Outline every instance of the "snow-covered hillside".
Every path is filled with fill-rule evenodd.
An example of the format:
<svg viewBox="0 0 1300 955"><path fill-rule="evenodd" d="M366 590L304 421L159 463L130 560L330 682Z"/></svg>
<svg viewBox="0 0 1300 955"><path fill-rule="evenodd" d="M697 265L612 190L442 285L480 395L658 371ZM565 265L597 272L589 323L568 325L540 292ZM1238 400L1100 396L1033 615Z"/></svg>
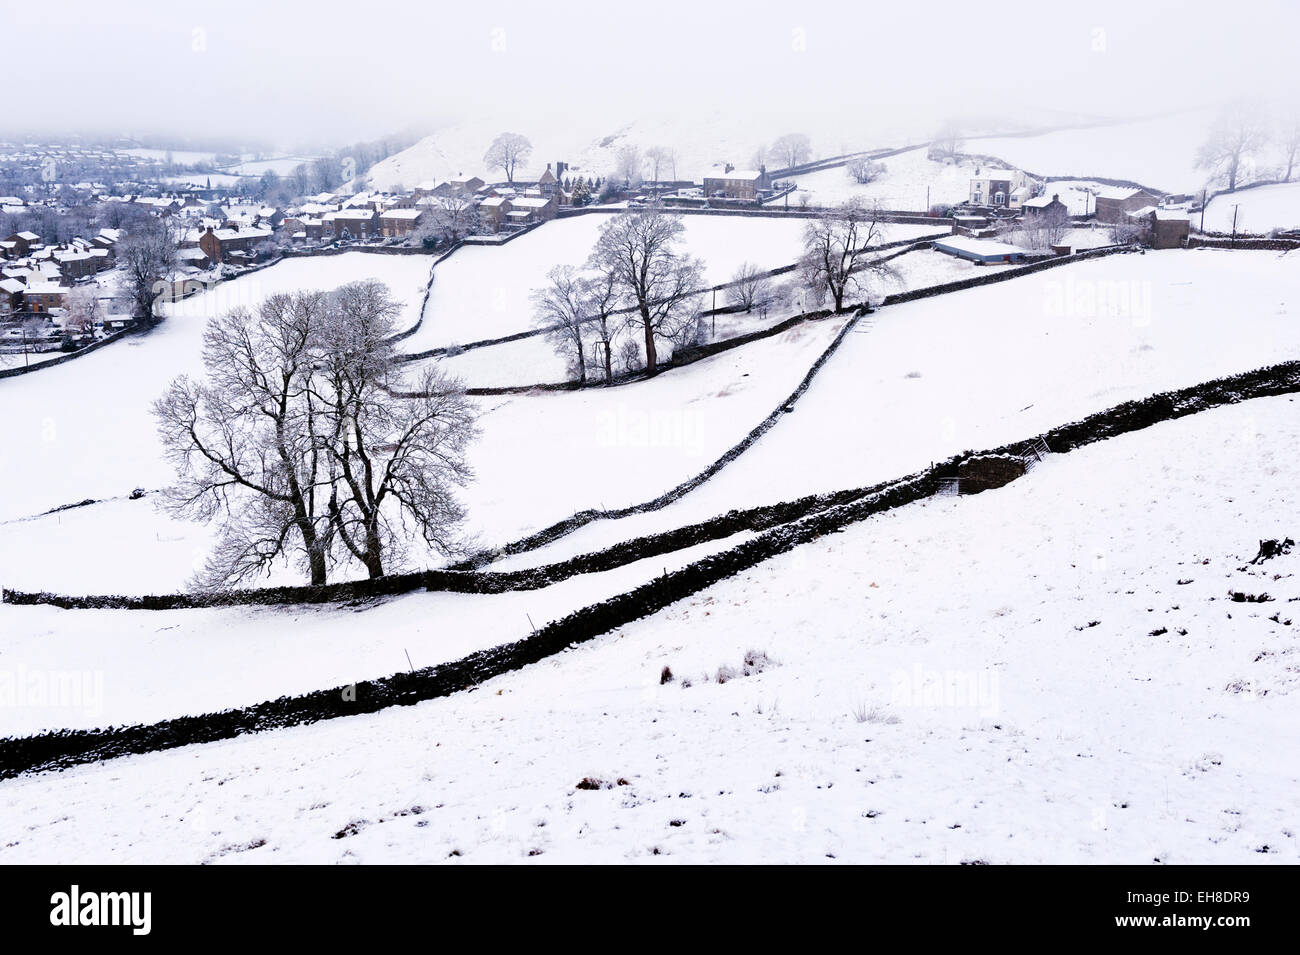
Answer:
<svg viewBox="0 0 1300 955"><path fill-rule="evenodd" d="M1300 683L1288 662L1300 649L1293 612L1298 553L1250 567L1258 539L1293 533L1293 462L1300 448L1296 399L1284 396L1211 411L1055 457L1007 489L908 506L791 552L580 648L450 698L330 722L1 782L11 829L0 852L4 862L536 862L1259 863L1300 861L1293 824L1300 807ZM1228 590L1271 595L1269 603L1233 603Z"/></svg>
<svg viewBox="0 0 1300 955"><path fill-rule="evenodd" d="M592 524L539 550L508 558L497 565L504 569L541 564L745 507L851 487L863 487L906 474L965 450L999 446L1125 401L1300 356L1300 325L1295 320L1295 289L1300 286L1300 258L1268 252L1202 251L1113 256L1018 278L1008 282L882 309L847 339L794 410L748 452L705 485L663 510Z"/></svg>
<svg viewBox="0 0 1300 955"><path fill-rule="evenodd" d="M666 163L660 171L661 179L697 179L728 162L740 168L750 168L756 151L769 146L779 136L793 132L809 135L814 155L825 156L901 144L908 135L926 137L924 132L864 122L845 122L842 117L804 113L794 116L767 114L757 118L721 109L704 112L688 109L670 114L651 114L629 121L567 110L560 116L529 115L510 121L495 117L468 120L436 131L411 147L375 165L367 175L377 188L412 187L422 181L477 175L490 182L506 179L502 171L485 166L483 157L494 137L506 130L523 134L533 145L531 157L516 173L516 179L535 180L549 164L568 162L572 173L594 178L608 176L615 168L619 150L632 145L643 152L659 146L677 152L676 164Z"/></svg>
<svg viewBox="0 0 1300 955"><path fill-rule="evenodd" d="M1300 229L1300 182L1256 187L1218 196L1211 200L1205 209L1204 229L1213 232L1232 232L1234 225L1234 205L1236 208L1236 231L1267 234L1274 229ZM1199 216L1193 216L1193 221L1200 227Z"/></svg>
<svg viewBox="0 0 1300 955"><path fill-rule="evenodd" d="M1041 135L1021 137L972 138L961 147L965 153L993 156L1039 176L1098 177L1133 181L1164 192L1195 192L1205 183L1207 172L1195 168L1196 154L1216 118L1213 111L1197 110L1119 124L1061 130Z"/></svg>
<svg viewBox="0 0 1300 955"><path fill-rule="evenodd" d="M792 390L846 321L840 318L813 323L714 357L633 388L479 399L481 435L469 452L476 479L462 494L470 516L468 532L486 544L513 538L591 506L618 506L651 497L692 476L731 447ZM27 520L0 522L0 584L20 589L57 589L67 592L153 593L182 589L210 547L210 533L203 526L175 521L154 510L154 498L126 499L131 487L156 490L173 479L158 447L147 405L165 385L144 377L135 389L107 400L82 427L119 413L124 425L98 440L114 440L121 458L73 457L60 446L44 452L40 430L15 428L15 447L32 461L28 473L47 483L24 484L19 467L12 468L10 505L17 513L39 511L56 492L58 503L112 495L107 502ZM264 584L302 582L294 570L286 568ZM186 353L178 370L194 371L198 342L193 356ZM426 260L422 257L368 257L384 262ZM97 354L51 371L88 366ZM35 382L44 372L2 383Z"/></svg>

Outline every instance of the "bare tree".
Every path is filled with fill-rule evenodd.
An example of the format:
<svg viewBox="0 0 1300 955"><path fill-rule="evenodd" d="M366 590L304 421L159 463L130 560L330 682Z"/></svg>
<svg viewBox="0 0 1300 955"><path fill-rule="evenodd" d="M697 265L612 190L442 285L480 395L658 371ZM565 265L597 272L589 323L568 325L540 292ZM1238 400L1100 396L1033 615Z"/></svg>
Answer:
<svg viewBox="0 0 1300 955"><path fill-rule="evenodd" d="M953 121L949 121L942 126L931 143L927 155L932 161L949 162L955 161L959 156L964 143L959 125Z"/></svg>
<svg viewBox="0 0 1300 955"><path fill-rule="evenodd" d="M856 200L845 203L807 224L804 237L804 251L799 263L799 272L804 285L813 293L814 301L822 301L829 294L836 312L843 311L848 293L867 292L872 280L893 275L893 269L875 252L883 237L879 208L874 205L868 206Z"/></svg>
<svg viewBox="0 0 1300 955"><path fill-rule="evenodd" d="M594 342L590 360L603 371L606 386L612 385L613 376L613 340L618 330L613 319L619 303L619 289L617 273L614 269L606 267L590 274L581 281L579 293L584 313L589 317L589 329Z"/></svg>
<svg viewBox="0 0 1300 955"><path fill-rule="evenodd" d="M672 163L673 157L671 149L661 146L655 146L646 150L645 159L651 174L650 179L657 183L661 180L661 172Z"/></svg>
<svg viewBox="0 0 1300 955"><path fill-rule="evenodd" d="M865 157L860 157L849 162L846 166L847 173L854 181L860 184L867 184L874 181L884 174L886 168L883 163L875 162Z"/></svg>
<svg viewBox="0 0 1300 955"><path fill-rule="evenodd" d="M1279 129L1278 142L1285 160L1284 181L1290 182L1298 159L1300 155L1300 107L1293 113L1290 118L1282 123Z"/></svg>
<svg viewBox="0 0 1300 955"><path fill-rule="evenodd" d="M671 340L681 326L694 320L690 299L701 287L703 266L699 261L678 252L677 247L685 227L680 216L667 215L657 203L645 209L627 212L611 218L603 224L588 266L600 272L607 271L613 275L621 295L633 308L633 319L644 338L647 374L654 375L658 371L656 335Z"/></svg>
<svg viewBox="0 0 1300 955"><path fill-rule="evenodd" d="M557 265L548 272L546 285L532 292L535 323L547 329L546 337L560 356L564 358L570 373L576 375L579 382L585 384L587 364L584 348L584 304L580 278L573 266Z"/></svg>
<svg viewBox="0 0 1300 955"><path fill-rule="evenodd" d="M326 463L317 438L317 421L323 409L312 393L313 339L325 311L323 293L273 294L254 312L242 307L211 320L205 332L203 358L208 380L200 382L181 375L153 406L163 447L179 478L164 496L164 506L177 516L207 522L219 520L218 545L195 583L210 587L244 581L269 568L280 557L296 552L308 569L312 584L325 584L330 546L329 518L325 508L328 486Z"/></svg>
<svg viewBox="0 0 1300 955"><path fill-rule="evenodd" d="M429 230L453 244L475 230L478 224L478 208L473 195L455 193L435 197L429 209Z"/></svg>
<svg viewBox="0 0 1300 955"><path fill-rule="evenodd" d="M1226 184L1228 191L1234 191L1243 175L1246 165L1257 151L1267 142L1267 128L1255 106L1248 102L1238 102L1224 111L1211 128L1208 138L1198 151L1196 161L1197 168L1206 169L1213 180Z"/></svg>
<svg viewBox="0 0 1300 955"><path fill-rule="evenodd" d="M770 279L768 274L750 262L744 262L732 276L732 282L726 293L728 301L735 307L742 309L747 313L751 312L755 306L763 304L770 295Z"/></svg>
<svg viewBox="0 0 1300 955"><path fill-rule="evenodd" d="M790 133L782 136L773 142L770 153L773 162L778 163L784 168L792 167L807 161L811 158L811 147L809 137L801 133Z"/></svg>
<svg viewBox="0 0 1300 955"><path fill-rule="evenodd" d="M1141 245L1150 245L1152 238L1152 220L1148 218L1137 219L1127 218L1123 221L1113 224L1109 231L1111 239L1115 244L1120 245L1136 244Z"/></svg>
<svg viewBox="0 0 1300 955"><path fill-rule="evenodd" d="M1026 210L1019 219L1009 223L1008 236L1016 245L1033 250L1044 250L1060 243L1073 224L1066 209L1058 205L1052 205L1038 212Z"/></svg>
<svg viewBox="0 0 1300 955"><path fill-rule="evenodd" d="M205 382L179 377L153 406L161 439L179 478L165 497L166 506L180 516L221 523L217 546L198 582L209 587L245 581L284 557L297 554L314 584L325 583L329 567L342 558L360 561L372 577L383 574L386 561L400 560L414 536L447 553L455 546L454 530L463 515L452 490L470 478L463 451L475 433L472 410L457 384L433 369L423 375L414 398L395 397L386 385L397 374L391 337L398 308L386 286L374 281L349 284L333 291L270 295L254 312L242 307L210 321L204 338Z"/></svg>
<svg viewBox="0 0 1300 955"><path fill-rule="evenodd" d="M332 292L320 340L319 379L325 383L319 394L328 404L328 435L323 444L329 460L332 482L328 506L332 529L345 551L365 566L371 579L384 575L386 563L400 562L417 534L432 549L446 555L461 548L455 530L465 515L454 492L473 476L465 458L468 445L477 433L473 409L459 382L433 367L424 370L412 395L396 399L387 386L390 373L395 374L396 352L391 340L400 306L383 283L372 281L352 282Z"/></svg>
<svg viewBox="0 0 1300 955"><path fill-rule="evenodd" d="M508 182L513 183L513 177L517 167L526 162L532 151L532 145L528 139L519 133L503 132L495 138L483 157L486 165L490 168L501 168L506 175Z"/></svg>
<svg viewBox="0 0 1300 955"><path fill-rule="evenodd" d="M160 219L151 219L139 221L115 246L116 263L123 276L121 287L134 319L152 323L159 319L155 306L166 286L165 281L176 265L177 243L169 227Z"/></svg>
<svg viewBox="0 0 1300 955"><path fill-rule="evenodd" d="M628 144L620 148L616 154L615 169L615 177L624 181L628 186L634 187L642 181L642 165L643 161L640 149L636 145Z"/></svg>
<svg viewBox="0 0 1300 955"><path fill-rule="evenodd" d="M74 337L85 337L93 335L96 325L104 317L95 285L78 286L69 291L63 301L63 325L65 333Z"/></svg>

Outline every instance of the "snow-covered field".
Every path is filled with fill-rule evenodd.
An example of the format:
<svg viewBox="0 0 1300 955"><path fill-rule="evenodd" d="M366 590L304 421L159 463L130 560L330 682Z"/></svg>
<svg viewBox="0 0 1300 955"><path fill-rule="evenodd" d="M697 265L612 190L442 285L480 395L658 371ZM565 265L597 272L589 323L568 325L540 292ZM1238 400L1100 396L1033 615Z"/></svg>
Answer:
<svg viewBox="0 0 1300 955"><path fill-rule="evenodd" d="M794 410L737 461L700 488L663 510L613 521L596 522L544 548L501 561L502 570L544 563L744 507L792 499L812 493L867 486L912 472L966 449L996 447L1128 400L1300 356L1300 324L1296 320L1296 289L1300 287L1300 257L1266 252L1204 251L1117 255L1029 275L1011 281L882 309L850 335ZM837 422L830 435L819 423Z"/></svg>
<svg viewBox="0 0 1300 955"><path fill-rule="evenodd" d="M462 494L469 513L468 532L486 544L512 539L592 506L617 507L650 498L692 476L736 443L792 390L842 326L843 318L815 322L672 372L637 387L479 399L481 435L469 452L476 479ZM52 424L51 448L44 448L42 431L12 426L15 455L5 459L13 518L89 497L114 500L28 520L0 522L0 583L13 588L82 593L154 593L182 590L210 547L210 531L199 525L175 521L154 510L151 497L131 501L124 496L137 486L152 490L165 486L173 476L160 455L147 407L173 373L195 370L198 359L184 352L184 364L159 377L141 380L118 404L97 409L83 421ZM93 429L97 416L117 414L130 421L110 437ZM64 445L70 427L78 440L96 439L93 453L78 455ZM112 348L182 333L170 320L145 339L130 339ZM32 462L26 472L58 486L26 485L17 462L25 456ZM292 569L284 568L262 584L303 582ZM88 358L29 376L29 381L95 360ZM366 257L367 261L413 261L416 257ZM417 567L427 563L421 555L412 555Z"/></svg>
<svg viewBox="0 0 1300 955"><path fill-rule="evenodd" d="M431 260L427 257L351 253L335 256L291 259L216 287L168 308L169 317L148 335L132 336L77 360L0 382L0 443L6 450L0 458L0 521L30 515L71 502L126 494L136 487L159 488L172 479L170 469L162 462L149 407L176 374L201 372L201 339L207 319L237 306L255 307L268 294L302 288L330 288L356 279L377 278L388 283L408 308L398 322L404 327L414 322ZM23 560L5 549L0 560L7 566Z"/></svg>
<svg viewBox="0 0 1300 955"><path fill-rule="evenodd" d="M270 159L248 160L231 167L227 167L225 171L235 175L259 177L263 175L268 171L273 171L281 177L291 175L299 165L306 164L310 166L316 157L289 156Z"/></svg>
<svg viewBox="0 0 1300 955"><path fill-rule="evenodd" d="M464 246L438 265L422 329L401 345L408 352L507 336L536 327L530 293L546 285L548 271L556 265L583 267L608 216L599 213L555 220L502 246ZM682 215L685 228L679 248L704 262L706 283L721 284L731 280L742 263L749 262L765 270L792 264L801 252L805 220L793 218ZM889 224L883 228L883 242L935 233L934 227ZM514 379L511 383L529 383L531 379Z"/></svg>
<svg viewBox="0 0 1300 955"><path fill-rule="evenodd" d="M970 197L969 182L974 166L947 164L927 159L927 147L923 147L879 160L885 167L885 172L871 184L858 184L843 166L793 177L799 189L789 198L792 207L805 199L812 206L833 206L853 198L876 202L886 209L923 211L929 208L926 203L928 197L930 205L962 202Z"/></svg>
<svg viewBox="0 0 1300 955"><path fill-rule="evenodd" d="M216 154L210 152L135 147L115 150L126 155L163 162L169 160L175 164L190 165L213 163Z"/></svg>
<svg viewBox="0 0 1300 955"><path fill-rule="evenodd" d="M749 535L737 535L735 539L715 542L597 574L574 577L544 589L487 596L444 593L415 593L364 607L308 605L286 608L232 608L165 611L115 610L61 610L47 606L0 606L4 636L0 673L22 688L27 681L70 675L83 692L16 704L7 689L0 706L0 736L23 735L59 728L84 728L156 721L188 714L205 713L388 675L412 665L422 668L526 637L531 630L589 604L631 589L658 575L737 543Z"/></svg>
<svg viewBox="0 0 1300 955"><path fill-rule="evenodd" d="M1295 398L1280 396L1207 412L1056 457L1004 490L911 505L797 549L589 644L454 697L348 719L5 781L3 862L527 862L1264 863L1300 861L1294 826L1300 807L1300 722L1294 613L1300 553L1249 567L1259 538L1294 535L1294 465L1300 440ZM768 664L719 684L719 668L739 670L749 649L767 654ZM1273 596L1268 604L1231 603L1228 590ZM439 597L419 595L366 612L384 614ZM610 788L576 789L587 776ZM244 641L232 625L221 636Z"/></svg>
<svg viewBox="0 0 1300 955"><path fill-rule="evenodd" d="M1267 233L1274 228L1287 229L1300 229L1300 181L1259 187L1218 196L1211 200L1205 209L1204 230L1216 232L1231 232L1233 228L1234 206L1236 206L1236 232ZM1200 215L1192 215L1194 225L1200 228Z"/></svg>
<svg viewBox="0 0 1300 955"><path fill-rule="evenodd" d="M1195 168L1196 153L1216 118L1214 112L1207 110L1196 110L1143 120L1103 126L1062 130L1034 136L967 139L962 152L992 156L1039 176L1092 176L1133 181L1157 190L1189 193L1199 190L1206 180L1206 172Z"/></svg>
<svg viewBox="0 0 1300 955"><path fill-rule="evenodd" d="M1109 257L969 291L884 309L849 337L798 407L735 464L678 503L653 514L596 523L534 553L513 557L501 566L532 566L729 510L885 480L968 448L995 446L1127 399L1298 356L1300 331L1293 319L1297 262L1292 255L1207 251ZM132 487L160 488L170 480L145 409L172 374L196 368L199 327L167 323L147 338L132 339L58 369L3 383L0 393L54 409L45 429L10 415L8 446L23 449L24 468L5 467L7 517L14 518L86 498L116 498L103 504L0 525L0 580L10 587L71 592L164 592L181 588L210 546L208 530L157 514L150 498L125 500ZM829 322L811 324L670 373L650 383L617 389L479 399L483 434L470 453L477 479L464 492L471 533L482 546L500 545L590 506L612 508L650 499L699 471L736 442L791 391L840 326ZM937 253L920 251L895 259L908 288L975 275L977 267ZM131 370L101 403L83 405L49 377L77 371L114 376L123 361ZM357 255L286 263L348 263L352 269L424 259ZM453 372L466 361L493 362L493 347L448 360ZM73 439L93 440L94 454L78 454ZM832 441L814 422L841 422ZM143 348L157 348L167 367L158 370ZM546 348L539 338L503 349L530 348ZM299 578L287 569L273 581L292 582ZM92 364L119 350L119 361Z"/></svg>

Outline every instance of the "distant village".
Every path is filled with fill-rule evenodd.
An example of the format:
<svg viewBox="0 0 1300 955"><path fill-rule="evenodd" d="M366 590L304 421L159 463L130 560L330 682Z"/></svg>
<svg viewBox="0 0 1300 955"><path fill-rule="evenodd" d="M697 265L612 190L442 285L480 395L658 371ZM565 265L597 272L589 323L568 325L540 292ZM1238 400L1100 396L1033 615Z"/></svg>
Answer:
<svg viewBox="0 0 1300 955"><path fill-rule="evenodd" d="M479 176L458 176L397 191L322 191L281 204L266 198L288 190L261 188L261 195L231 194L229 189L195 186L122 195L102 184L83 182L56 190L29 183L20 195L0 196L0 223L46 223L45 236L30 227L15 229L0 240L0 354L76 349L132 324L131 307L123 306L112 279L117 247L135 221L165 222L175 247L174 267L159 292L161 300L176 300L283 255L354 246L381 246L436 250L461 242L497 242L583 205L617 203L634 207L654 201L669 207L743 209L763 206L809 216L816 210L788 203L801 171L826 168L826 159L776 170L717 167L699 181L644 181L629 176L589 177L560 161L549 163L535 181L487 182ZM971 168L969 197L961 203L899 213L938 219L951 226L952 238L934 243L937 250L980 264L1007 263L1071 251L1065 236L1078 224L1110 227L1119 241L1139 242L1154 249L1185 246L1191 230L1188 196L1162 196L1138 187L1091 184L1082 211L1070 208L1050 183L1037 181L1018 170L978 164ZM113 222L50 242L52 220L56 237L68 229L59 216L74 199L96 210L89 223ZM850 157L835 157L862 181ZM69 322L67 314L75 299L80 320ZM90 157L101 163L113 163L112 152Z"/></svg>

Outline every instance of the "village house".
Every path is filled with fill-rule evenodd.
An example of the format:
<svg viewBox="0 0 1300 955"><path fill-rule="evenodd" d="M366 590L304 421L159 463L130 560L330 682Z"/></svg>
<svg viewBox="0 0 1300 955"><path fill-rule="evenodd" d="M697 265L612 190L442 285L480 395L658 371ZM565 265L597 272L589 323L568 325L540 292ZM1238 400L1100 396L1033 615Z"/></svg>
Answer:
<svg viewBox="0 0 1300 955"><path fill-rule="evenodd" d="M177 258L179 262L186 266L191 266L195 268L207 268L212 264L207 255L201 248L195 247L191 248L182 248L177 251Z"/></svg>
<svg viewBox="0 0 1300 955"><path fill-rule="evenodd" d="M104 249L108 254L108 258L110 265L115 259L115 248L124 233L121 229L104 228L90 241L94 247Z"/></svg>
<svg viewBox="0 0 1300 955"><path fill-rule="evenodd" d="M108 251L101 249L74 248L57 249L53 251L52 258L58 266L62 279L70 283L91 276L108 267Z"/></svg>
<svg viewBox="0 0 1300 955"><path fill-rule="evenodd" d="M1157 204L1160 197L1146 189L1119 187L1102 187L1095 196L1095 214L1097 221L1107 223L1119 223L1124 222L1128 214Z"/></svg>
<svg viewBox="0 0 1300 955"><path fill-rule="evenodd" d="M1127 214L1128 221L1145 228L1147 242L1152 249L1177 249L1185 246L1190 234L1190 221L1185 213L1159 209L1153 206L1147 206Z"/></svg>
<svg viewBox="0 0 1300 955"><path fill-rule="evenodd" d="M486 184L484 180L476 176L466 177L458 176L438 185L431 194L444 196L457 195L471 195L483 189Z"/></svg>
<svg viewBox="0 0 1300 955"><path fill-rule="evenodd" d="M320 218L325 215L339 210L341 206L337 203L322 203L311 201L305 203L292 212L297 218L307 217Z"/></svg>
<svg viewBox="0 0 1300 955"><path fill-rule="evenodd" d="M1044 196L1029 199L1023 202L1022 207L1024 214L1028 216L1051 215L1068 216L1068 210L1066 206L1060 199L1059 194L1054 194L1050 197Z"/></svg>
<svg viewBox="0 0 1300 955"><path fill-rule="evenodd" d="M23 299L27 311L33 314L42 315L48 315L52 309L62 308L68 288L56 282L34 282L26 287L23 293Z"/></svg>
<svg viewBox="0 0 1300 955"><path fill-rule="evenodd" d="M746 170L734 169L728 165L723 172L703 177L703 193L708 198L723 198L749 200L756 200L760 191L769 189L770 183L764 167L757 170Z"/></svg>
<svg viewBox="0 0 1300 955"><path fill-rule="evenodd" d="M507 221L507 217L512 208L512 199L501 196L490 196L482 201L479 205L480 216L484 225L492 231L497 231Z"/></svg>
<svg viewBox="0 0 1300 955"><path fill-rule="evenodd" d="M417 228L424 214L422 210L410 208L392 208L381 213L378 220L380 232L384 237L401 237L409 234Z"/></svg>
<svg viewBox="0 0 1300 955"><path fill-rule="evenodd" d="M277 214L277 209L267 206L241 205L231 205L222 212L222 228L239 229L274 226Z"/></svg>
<svg viewBox="0 0 1300 955"><path fill-rule="evenodd" d="M346 208L335 212L327 213L323 218L323 237L334 239L349 237L353 239L361 239L373 237L378 231L378 216L373 208Z"/></svg>
<svg viewBox="0 0 1300 955"><path fill-rule="evenodd" d="M989 167L977 167L969 182L970 188L969 201L972 205L1017 210L1027 200L1030 189L1029 181L1023 171Z"/></svg>
<svg viewBox="0 0 1300 955"><path fill-rule="evenodd" d="M6 248L12 251L7 258L22 258L30 255L33 249L41 246L41 236L28 231L14 233L6 238Z"/></svg>
<svg viewBox="0 0 1300 955"><path fill-rule="evenodd" d="M0 281L0 321L8 321L21 310L25 285L16 279L6 278Z"/></svg>
<svg viewBox="0 0 1300 955"><path fill-rule="evenodd" d="M549 198L554 197L560 205L566 204L568 200L559 177L567 167L567 163L556 163L556 172L552 172L552 167L549 163L537 183L539 194Z"/></svg>
<svg viewBox="0 0 1300 955"><path fill-rule="evenodd" d="M232 254L251 256L257 245L271 238L272 232L269 228L231 228L213 229L210 225L199 238L198 246L205 254L209 262L219 264Z"/></svg>
<svg viewBox="0 0 1300 955"><path fill-rule="evenodd" d="M510 200L510 208L507 213L507 220L511 223L517 225L528 225L536 222L547 221L554 218L558 211L558 203L556 199L538 196L525 196Z"/></svg>

